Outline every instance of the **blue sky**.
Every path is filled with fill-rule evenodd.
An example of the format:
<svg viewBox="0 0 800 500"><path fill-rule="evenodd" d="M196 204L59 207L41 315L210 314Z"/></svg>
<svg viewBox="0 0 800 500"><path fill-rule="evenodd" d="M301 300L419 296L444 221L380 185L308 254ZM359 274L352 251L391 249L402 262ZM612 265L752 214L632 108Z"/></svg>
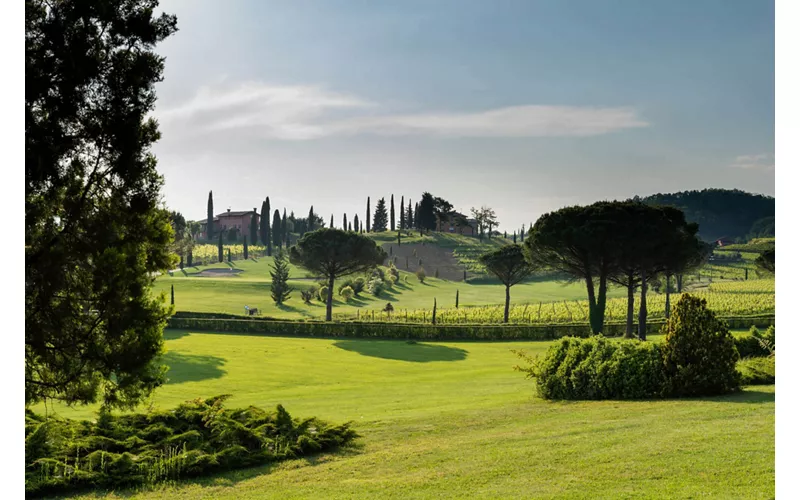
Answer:
<svg viewBox="0 0 800 500"><path fill-rule="evenodd" d="M305 215L311 203L323 217L363 214L366 197L419 197L424 189L449 200L462 211L485 204L496 209L503 229L510 231L564 205L706 187L736 188L774 195L774 5L767 1L613 1L609 0L495 1L244 1L175 0L162 2L162 9L178 15L179 32L158 48L168 58L156 113L164 136L155 149L165 179L165 202L190 218L204 218L208 190L213 188L217 211L258 207L269 194L272 205Z"/></svg>

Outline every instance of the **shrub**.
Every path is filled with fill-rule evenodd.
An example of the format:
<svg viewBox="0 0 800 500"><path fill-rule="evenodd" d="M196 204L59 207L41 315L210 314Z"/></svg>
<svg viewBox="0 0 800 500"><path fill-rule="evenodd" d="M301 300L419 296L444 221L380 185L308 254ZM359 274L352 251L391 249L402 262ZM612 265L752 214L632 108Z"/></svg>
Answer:
<svg viewBox="0 0 800 500"><path fill-rule="evenodd" d="M391 313L394 311L394 308L392 304L391 303L387 303L383 310L384 312Z"/></svg>
<svg viewBox="0 0 800 500"><path fill-rule="evenodd" d="M425 277L426 279L426 274L424 268L420 267L415 273L415 274L418 279L420 283L424 283Z"/></svg>
<svg viewBox="0 0 800 500"><path fill-rule="evenodd" d="M357 296L364 290L366 283L365 279L363 277L359 277L355 279L354 279L351 285L350 285L353 289L355 295Z"/></svg>
<svg viewBox="0 0 800 500"><path fill-rule="evenodd" d="M742 358L764 356L768 356L770 353L769 349L764 344L765 340L770 345L774 345L775 341L775 331L774 326L770 326L764 334L761 334L759 330L754 326L752 326L748 335L734 339L735 345L741 359Z"/></svg>
<svg viewBox="0 0 800 500"><path fill-rule="evenodd" d="M742 385L771 385L775 383L775 357L755 357L740 360L737 364L736 367L741 376Z"/></svg>
<svg viewBox="0 0 800 500"><path fill-rule="evenodd" d="M666 393L672 396L706 396L727 393L738 389L740 385L740 376L736 369L736 363L739 358L733 339L725 323L717 319L714 313L707 308L706 301L684 293L674 306L670 318L661 330L666 336L664 347L664 364L668 381Z"/></svg>
<svg viewBox="0 0 800 500"><path fill-rule="evenodd" d="M385 287L385 283L380 277L374 276L376 277L371 278L368 284L367 283L367 288L368 292L375 296L379 296L384 291Z"/></svg>
<svg viewBox="0 0 800 500"><path fill-rule="evenodd" d="M316 291L314 288L310 288L305 290L301 290L301 297L305 304L310 304L313 299L316 295Z"/></svg>
<svg viewBox="0 0 800 500"><path fill-rule="evenodd" d="M86 488L108 489L209 474L281 460L295 458L336 448L358 437L348 424L335 426L314 418L300 420L292 418L280 404L273 413L252 406L245 409L228 409L223 407L225 396L203 400L199 399L182 404L172 411L157 411L144 414L113 415L102 412L95 423L41 416L27 410L25 417L25 482L26 496L38 496Z"/></svg>
<svg viewBox="0 0 800 500"><path fill-rule="evenodd" d="M320 287L319 288L317 296L319 301L325 302L327 301L328 293L328 287L324 285Z"/></svg>
<svg viewBox="0 0 800 500"><path fill-rule="evenodd" d="M665 376L660 348L658 344L642 342L637 340L610 340L598 335L588 339L564 338L549 349L544 358L531 358L523 352L516 353L530 365L526 367L514 367L519 371L526 373L528 377L535 378L537 390L540 396L547 399L593 400L604 399L640 399L660 397L663 393L665 385Z"/></svg>
<svg viewBox="0 0 800 500"><path fill-rule="evenodd" d="M394 275L390 274L388 275L387 275L385 283L388 288L392 288L397 281L399 277Z"/></svg>
<svg viewBox="0 0 800 500"><path fill-rule="evenodd" d="M339 292L346 302L350 301L354 295L354 291L353 290L350 286L347 286L343 288Z"/></svg>

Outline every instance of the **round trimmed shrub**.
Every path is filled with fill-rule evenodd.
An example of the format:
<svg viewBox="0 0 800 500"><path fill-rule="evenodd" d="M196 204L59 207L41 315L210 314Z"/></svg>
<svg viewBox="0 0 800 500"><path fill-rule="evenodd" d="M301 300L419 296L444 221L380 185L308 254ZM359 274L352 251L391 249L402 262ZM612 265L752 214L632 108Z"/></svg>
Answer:
<svg viewBox="0 0 800 500"><path fill-rule="evenodd" d="M717 319L714 313L707 308L707 301L684 293L674 307L669 319L661 331L667 336L664 345L664 366L668 381L666 389L666 395L679 397L690 396L712 396L731 392L740 389L740 373L735 369L739 357L733 338L724 322Z"/></svg>
<svg viewBox="0 0 800 500"><path fill-rule="evenodd" d="M354 293L353 289L349 286L345 286L339 292L346 302L350 301L354 295Z"/></svg>
<svg viewBox="0 0 800 500"><path fill-rule="evenodd" d="M359 277L354 280L353 281L351 285L350 285L353 290L355 295L358 296L364 289L366 285L366 281L363 277Z"/></svg>
<svg viewBox="0 0 800 500"><path fill-rule="evenodd" d="M327 302L328 292L328 287L326 286L321 286L318 291L318 299L323 302Z"/></svg>
<svg viewBox="0 0 800 500"><path fill-rule="evenodd" d="M371 279L367 285L368 292L375 296L379 296L384 291L385 287L385 282L380 278L376 276Z"/></svg>

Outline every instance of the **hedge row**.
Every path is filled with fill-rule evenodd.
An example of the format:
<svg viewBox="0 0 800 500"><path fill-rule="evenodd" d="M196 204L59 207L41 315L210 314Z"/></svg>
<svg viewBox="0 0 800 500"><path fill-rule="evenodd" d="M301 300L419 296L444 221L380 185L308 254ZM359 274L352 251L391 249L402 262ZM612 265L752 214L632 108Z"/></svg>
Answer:
<svg viewBox="0 0 800 500"><path fill-rule="evenodd" d="M177 314L169 319L168 328L203 331L250 333L279 336L316 337L339 338L411 339L420 340L550 340L568 336L589 337L591 333L589 326L583 323L543 325L529 325L513 324L509 325L487 324L444 325L393 323L288 321L203 316L191 317ZM764 326L774 323L774 317L728 318L729 328L746 328L753 325ZM605 336L622 336L625 330L625 323L607 323L605 327ZM647 334L658 334L664 322L654 322L647 325Z"/></svg>

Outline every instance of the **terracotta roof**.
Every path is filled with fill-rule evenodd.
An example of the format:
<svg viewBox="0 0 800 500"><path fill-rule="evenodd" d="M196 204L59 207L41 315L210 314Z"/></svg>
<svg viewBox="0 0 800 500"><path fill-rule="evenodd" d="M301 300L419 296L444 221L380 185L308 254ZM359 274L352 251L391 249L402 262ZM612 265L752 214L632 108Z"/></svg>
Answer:
<svg viewBox="0 0 800 500"><path fill-rule="evenodd" d="M220 217L242 216L255 213L255 212L251 210L249 211L236 211L224 212L215 216L215 220Z"/></svg>

